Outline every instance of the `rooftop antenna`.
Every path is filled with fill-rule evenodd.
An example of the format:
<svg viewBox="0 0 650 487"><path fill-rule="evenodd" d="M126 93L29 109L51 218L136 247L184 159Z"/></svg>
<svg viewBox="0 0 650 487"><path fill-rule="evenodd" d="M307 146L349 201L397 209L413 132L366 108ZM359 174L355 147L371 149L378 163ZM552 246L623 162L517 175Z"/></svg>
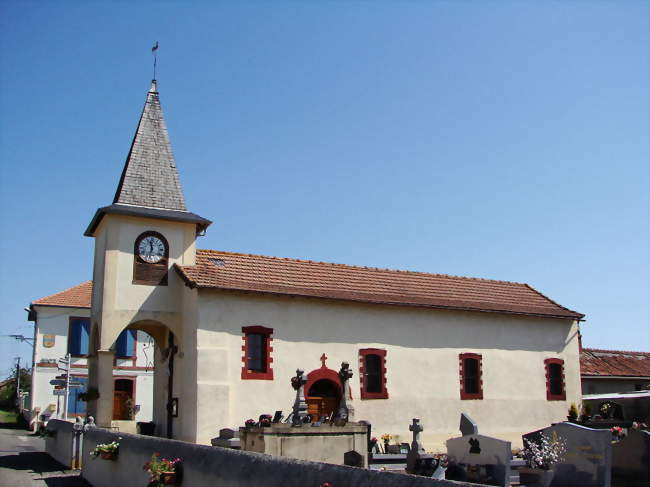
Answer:
<svg viewBox="0 0 650 487"><path fill-rule="evenodd" d="M157 51L159 47L159 44L157 40L151 50L154 57L153 70L153 79L155 82L156 78L156 74L157 56Z"/></svg>

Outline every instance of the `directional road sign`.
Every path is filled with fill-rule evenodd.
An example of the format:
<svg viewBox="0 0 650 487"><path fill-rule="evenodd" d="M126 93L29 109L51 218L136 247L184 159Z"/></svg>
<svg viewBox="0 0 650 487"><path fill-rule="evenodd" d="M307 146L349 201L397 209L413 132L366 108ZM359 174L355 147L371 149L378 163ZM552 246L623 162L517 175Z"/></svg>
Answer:
<svg viewBox="0 0 650 487"><path fill-rule="evenodd" d="M50 384L54 386L65 386L66 381L61 379L55 379L50 381Z"/></svg>
<svg viewBox="0 0 650 487"><path fill-rule="evenodd" d="M61 396L65 395L65 390L63 389L54 389L53 392L54 395L57 396Z"/></svg>

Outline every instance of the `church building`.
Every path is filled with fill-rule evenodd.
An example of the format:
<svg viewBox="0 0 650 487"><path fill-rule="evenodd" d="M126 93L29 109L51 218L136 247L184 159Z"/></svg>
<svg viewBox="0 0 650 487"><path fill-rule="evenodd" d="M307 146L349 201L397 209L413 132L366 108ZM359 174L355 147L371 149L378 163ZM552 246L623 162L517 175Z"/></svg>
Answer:
<svg viewBox="0 0 650 487"><path fill-rule="evenodd" d="M98 208L84 235L95 238L92 298L90 317L89 388L99 394L87 406L99 425L110 426L114 404L113 368L118 338L124 330L142 330L155 340L152 415L157 435L208 444L220 428L241 426L246 419L281 410L289 414L294 395L289 381L299 367L309 379L304 390L313 418L328 414L337 406L342 388L337 372L342 362L348 362L352 371L351 392L355 420L370 421L375 437L387 432L406 441L411 418L421 418L424 444L433 450L458 433L459 415L464 411L478 423L481 432L521 444L520 435L565 419L570 403L580 401L579 324L584 315L559 305L527 284L254 255L196 248L212 221L188 211L173 157L156 84L153 80L111 205Z"/></svg>

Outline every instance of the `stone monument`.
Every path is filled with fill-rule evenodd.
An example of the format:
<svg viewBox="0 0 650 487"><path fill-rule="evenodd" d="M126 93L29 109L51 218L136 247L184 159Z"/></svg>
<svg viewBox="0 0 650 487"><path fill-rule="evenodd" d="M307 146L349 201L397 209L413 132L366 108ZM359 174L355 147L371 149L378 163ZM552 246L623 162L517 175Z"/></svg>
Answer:
<svg viewBox="0 0 650 487"><path fill-rule="evenodd" d="M308 410L304 392L304 387L308 379L303 375L305 370L297 369L296 372L296 376L291 378L291 385L296 391L296 395L293 407L293 414L292 425L302 425L308 417L307 410Z"/></svg>
<svg viewBox="0 0 650 487"><path fill-rule="evenodd" d="M341 367L338 373L342 386L342 393L337 414L337 417L347 421L354 421L354 408L352 404L349 381L354 373L350 370L348 362L342 362Z"/></svg>

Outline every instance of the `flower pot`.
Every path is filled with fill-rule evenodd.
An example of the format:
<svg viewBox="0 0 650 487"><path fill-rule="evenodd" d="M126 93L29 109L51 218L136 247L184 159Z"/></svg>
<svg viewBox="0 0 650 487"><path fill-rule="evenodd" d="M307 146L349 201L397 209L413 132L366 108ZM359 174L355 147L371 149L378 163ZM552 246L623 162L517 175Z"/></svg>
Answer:
<svg viewBox="0 0 650 487"><path fill-rule="evenodd" d="M100 457L105 460L115 460L117 455L116 454L115 452L100 452Z"/></svg>
<svg viewBox="0 0 650 487"><path fill-rule="evenodd" d="M160 482L165 485L175 485L176 483L177 478L176 476L176 472L162 472L160 475Z"/></svg>
<svg viewBox="0 0 650 487"><path fill-rule="evenodd" d="M549 487L552 481L554 475L554 471L535 468L519 468L520 484L529 487Z"/></svg>

